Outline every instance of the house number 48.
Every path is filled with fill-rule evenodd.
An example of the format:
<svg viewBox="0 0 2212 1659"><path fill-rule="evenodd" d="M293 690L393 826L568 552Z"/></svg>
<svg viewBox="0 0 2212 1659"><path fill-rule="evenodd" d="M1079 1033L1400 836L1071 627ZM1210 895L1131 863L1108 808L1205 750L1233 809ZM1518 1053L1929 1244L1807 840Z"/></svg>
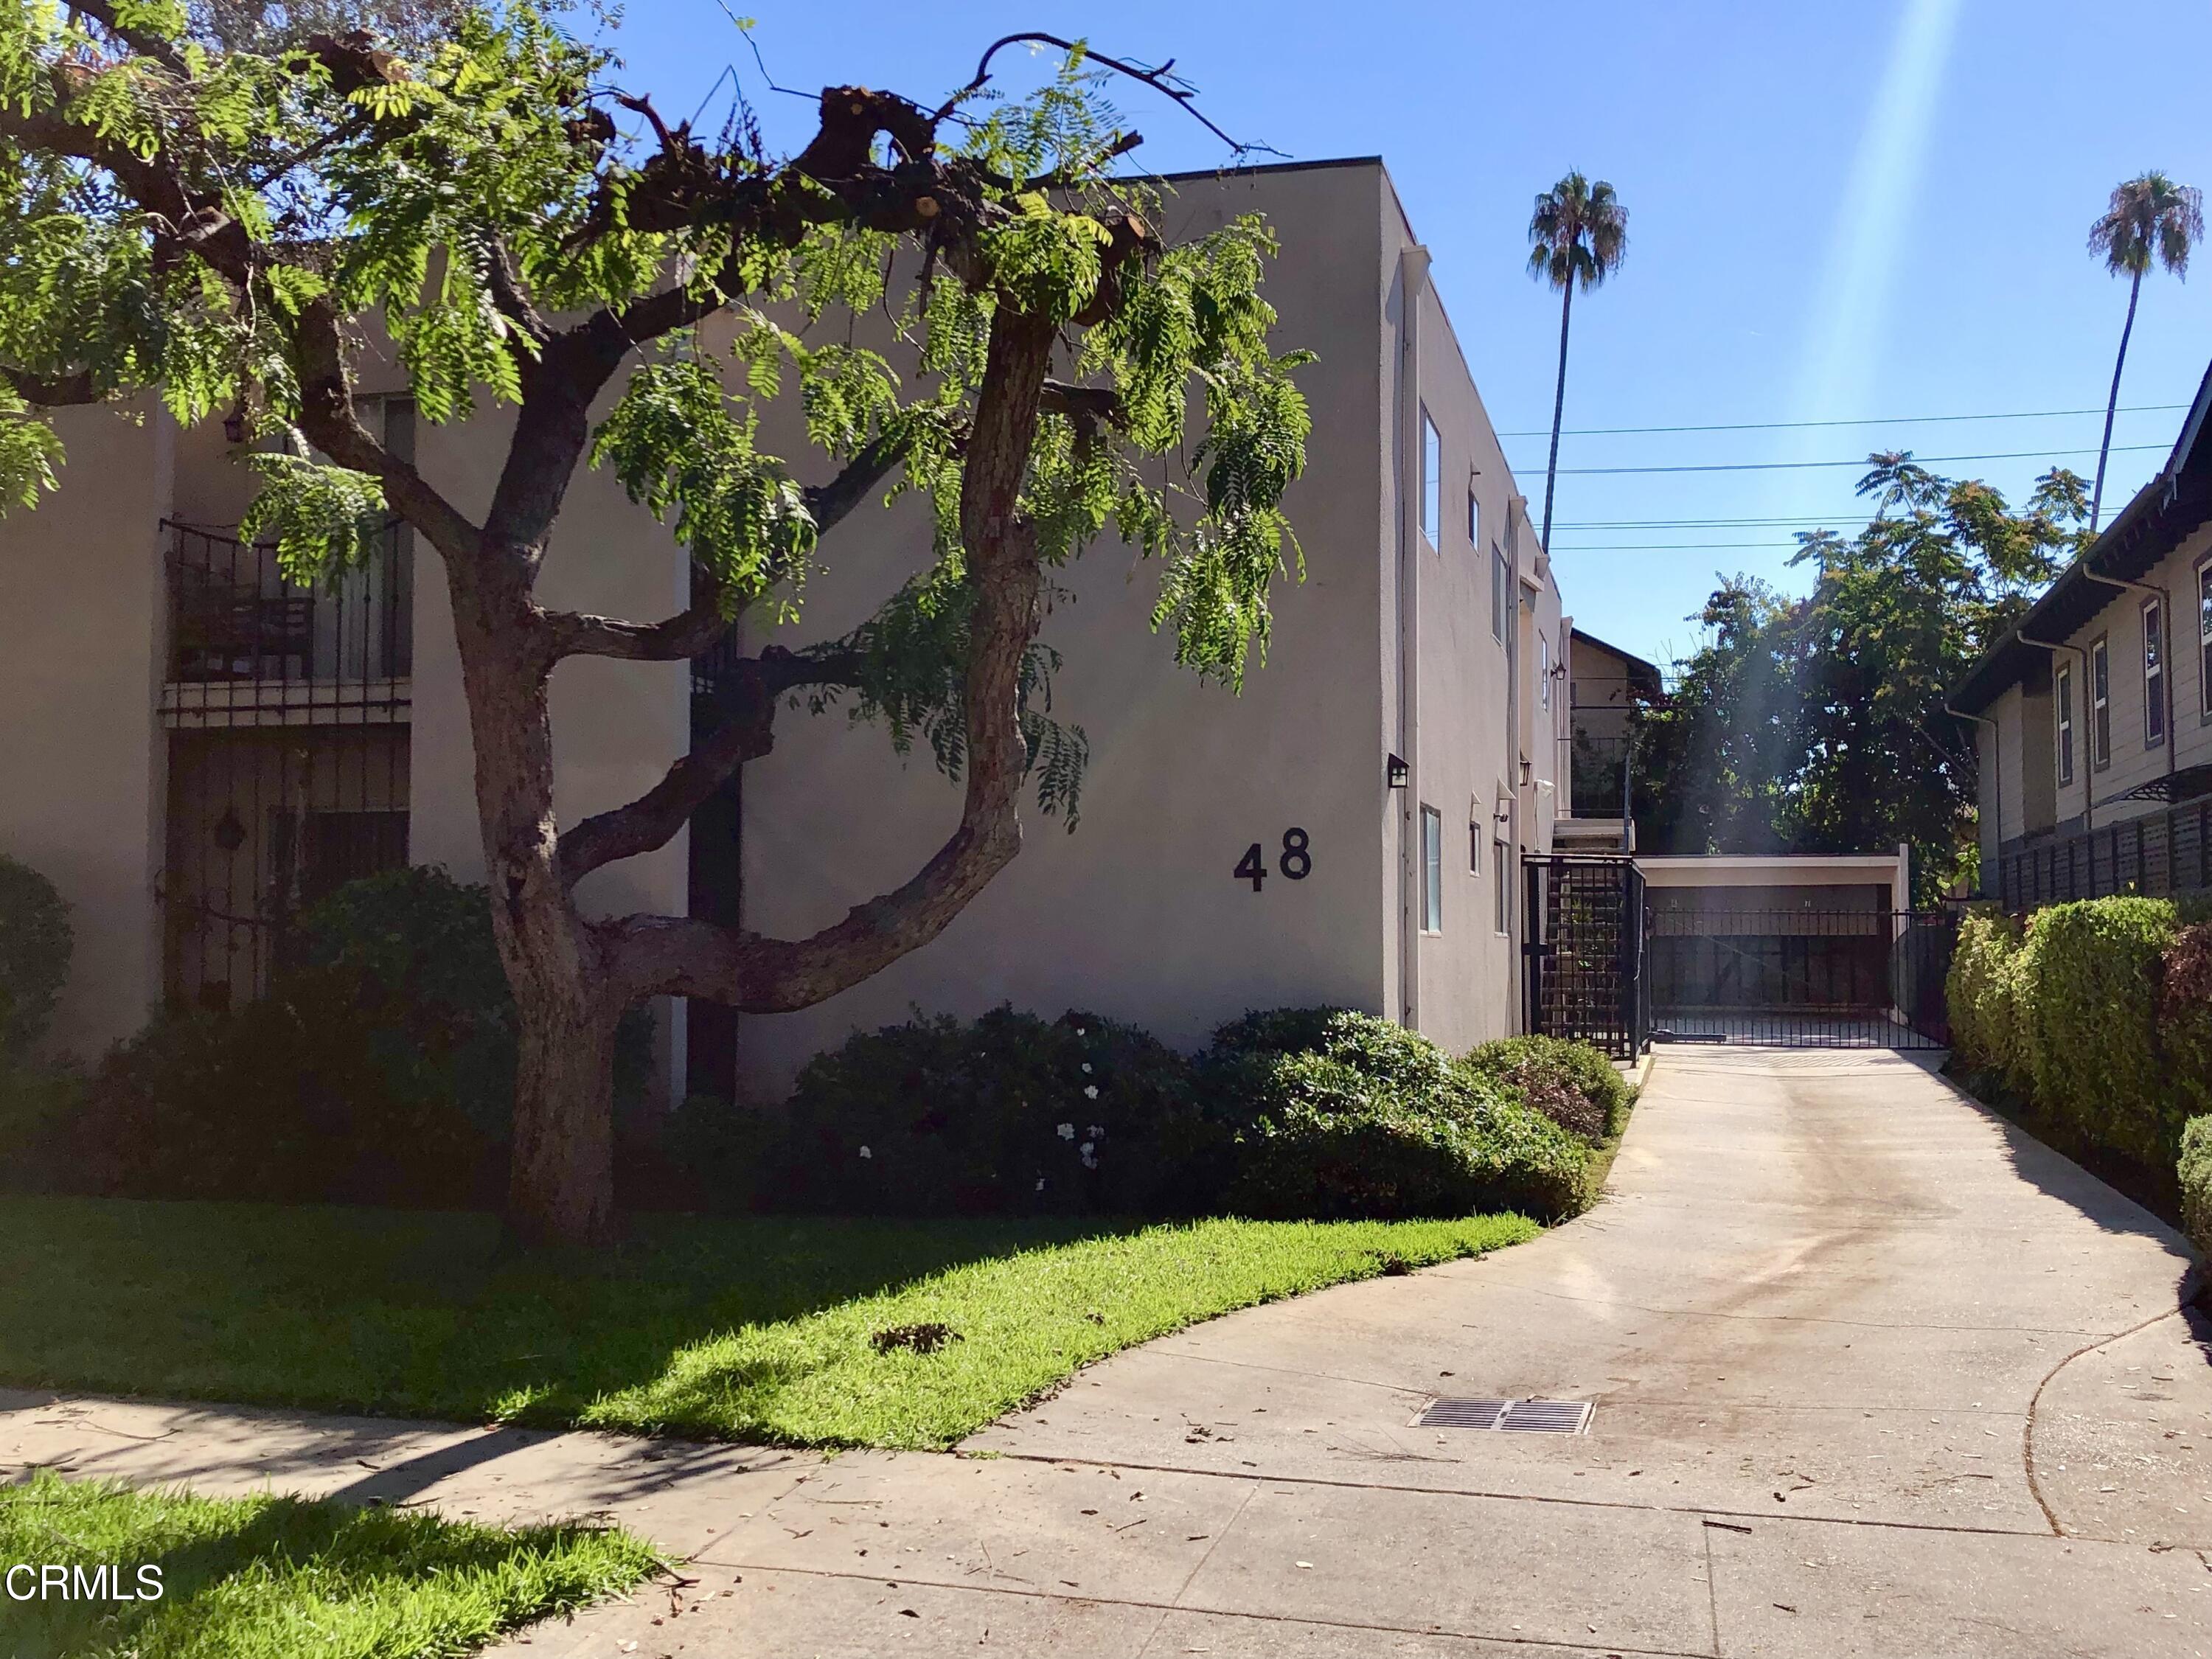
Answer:
<svg viewBox="0 0 2212 1659"><path fill-rule="evenodd" d="M1308 834L1304 828L1291 827L1283 833L1279 872L1292 881L1304 879L1311 872L1312 860ZM1268 871L1265 864L1261 842L1251 843L1232 872L1235 878L1249 881L1253 892L1260 892Z"/></svg>

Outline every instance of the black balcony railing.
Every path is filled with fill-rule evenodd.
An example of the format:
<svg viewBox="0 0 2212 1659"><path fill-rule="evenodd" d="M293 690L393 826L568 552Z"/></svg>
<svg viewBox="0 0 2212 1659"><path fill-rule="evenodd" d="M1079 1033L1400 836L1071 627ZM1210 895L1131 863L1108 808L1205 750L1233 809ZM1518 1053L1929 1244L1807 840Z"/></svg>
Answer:
<svg viewBox="0 0 2212 1659"><path fill-rule="evenodd" d="M244 542L220 532L173 523L166 526L170 623L167 678L176 684L387 681L411 673L412 571L406 529L395 522L371 533L367 556L356 567L313 587L287 580L272 544Z"/></svg>

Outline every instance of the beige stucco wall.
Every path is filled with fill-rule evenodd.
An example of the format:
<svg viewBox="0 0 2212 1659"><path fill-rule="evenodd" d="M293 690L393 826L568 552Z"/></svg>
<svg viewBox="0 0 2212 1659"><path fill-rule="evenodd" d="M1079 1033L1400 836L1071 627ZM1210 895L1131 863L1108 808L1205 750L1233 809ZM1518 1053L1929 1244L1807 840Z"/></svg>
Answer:
<svg viewBox="0 0 2212 1659"><path fill-rule="evenodd" d="M739 1039L742 1086L757 1097L779 1094L806 1059L854 1031L905 1018L913 1007L970 1016L1005 1000L1051 1016L1074 1006L1133 1022L1186 1045L1248 1006L1322 1000L1382 1011L1384 789L1377 564L1380 300L1373 278L1380 172L1366 166L1180 183L1163 216L1170 238L1188 238L1239 212L1264 210L1285 234L1286 252L1267 272L1267 294L1283 318L1278 338L1321 352L1298 376L1317 416L1306 473L1289 502L1309 564L1305 583L1278 582L1269 660L1252 666L1241 697L1175 666L1172 639L1149 631L1158 572L1109 538L1064 572L1042 637L1064 655L1052 711L1087 732L1091 757L1076 831L1028 809L1022 853L939 938L845 994L799 1013L745 1018ZM744 921L749 928L792 937L836 921L853 903L905 879L957 822L959 797L922 750L902 762L880 729L800 713L781 717L775 752L748 769L744 787ZM863 618L928 558L920 514L905 503L890 514L863 508L828 537L790 642L834 636ZM1285 830L1307 832L1312 873L1295 882L1279 874ZM1231 871L1255 842L1270 872L1257 894Z"/></svg>
<svg viewBox="0 0 2212 1659"><path fill-rule="evenodd" d="M0 849L47 875L73 907L76 952L52 1045L87 1056L137 1028L160 994L161 950L155 890L164 772L155 650L164 607L159 523L169 503L175 428L159 410L64 410L54 420L68 453L63 490L33 511L13 506L0 524L0 612L9 618L9 644L0 654Z"/></svg>

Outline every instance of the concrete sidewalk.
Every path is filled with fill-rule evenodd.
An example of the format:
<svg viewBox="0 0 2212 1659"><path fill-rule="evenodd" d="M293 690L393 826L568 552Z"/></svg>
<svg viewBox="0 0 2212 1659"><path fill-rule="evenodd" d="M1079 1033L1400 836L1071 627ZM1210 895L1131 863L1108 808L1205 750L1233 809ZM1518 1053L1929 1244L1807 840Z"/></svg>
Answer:
<svg viewBox="0 0 2212 1659"><path fill-rule="evenodd" d="M498 1651L520 1656L1044 1654L1075 1656L1639 1655L2149 1656L2212 1654L2212 1329L2174 1311L2188 1249L2158 1221L1896 1054L1711 1049L1666 1054L1638 1109L1605 1204L1590 1216L1498 1256L1341 1288L1231 1316L1094 1366L1060 1396L976 1436L969 1457L875 1454L820 1456L611 1438L290 1419L237 1410L27 1399L0 1400L0 1462L223 1488L269 1484L502 1519L603 1511L688 1558L687 1583L534 1632ZM1436 1395L1593 1400L1589 1433L1557 1437L1413 1426Z"/></svg>

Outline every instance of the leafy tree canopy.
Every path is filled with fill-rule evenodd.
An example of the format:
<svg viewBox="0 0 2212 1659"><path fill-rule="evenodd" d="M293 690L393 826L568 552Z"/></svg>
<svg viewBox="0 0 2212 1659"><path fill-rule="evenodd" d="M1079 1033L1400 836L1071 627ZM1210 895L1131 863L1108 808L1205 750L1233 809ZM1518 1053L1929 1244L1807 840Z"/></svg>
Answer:
<svg viewBox="0 0 2212 1659"><path fill-rule="evenodd" d="M1802 534L1794 562L1814 567L1812 592L1796 600L1753 578L1723 580L1697 617L1709 637L1678 669L1667 705L1646 716L1635 766L1639 845L1656 852L1865 853L1909 842L1914 848L1916 886L1924 899L1972 869L1977 775L1972 726L1944 711L1945 696L2086 541L2087 485L2063 468L2044 474L2025 507L2016 510L1985 483L1940 478L1901 452L1875 454L1857 492L1875 502L1875 518L1854 538L1826 530Z"/></svg>

